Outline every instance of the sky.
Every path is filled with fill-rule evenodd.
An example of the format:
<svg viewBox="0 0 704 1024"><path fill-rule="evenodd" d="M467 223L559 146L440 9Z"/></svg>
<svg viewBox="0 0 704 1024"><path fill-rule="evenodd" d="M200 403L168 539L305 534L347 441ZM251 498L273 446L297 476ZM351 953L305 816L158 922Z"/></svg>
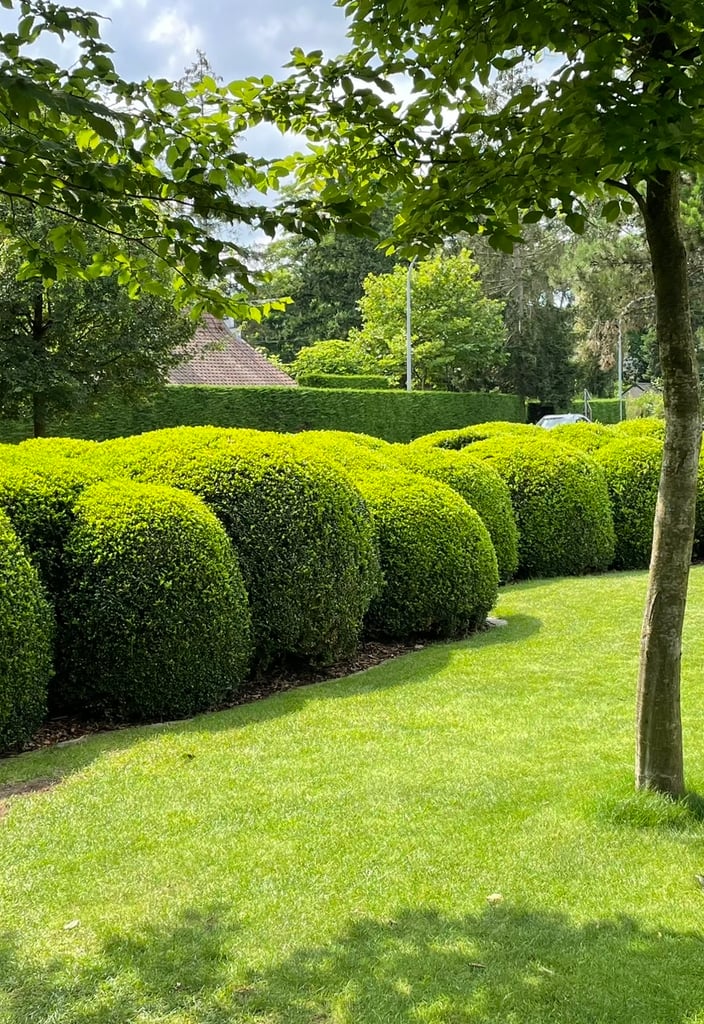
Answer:
<svg viewBox="0 0 704 1024"><path fill-rule="evenodd" d="M296 45L306 50L323 49L331 56L346 51L344 12L328 0L181 0L84 0L81 4L105 16L102 35L115 51L114 61L123 78L140 79L148 76L178 78L186 66L194 61L198 49L204 51L217 74L226 82L252 75L271 74L278 78L291 50Z"/></svg>

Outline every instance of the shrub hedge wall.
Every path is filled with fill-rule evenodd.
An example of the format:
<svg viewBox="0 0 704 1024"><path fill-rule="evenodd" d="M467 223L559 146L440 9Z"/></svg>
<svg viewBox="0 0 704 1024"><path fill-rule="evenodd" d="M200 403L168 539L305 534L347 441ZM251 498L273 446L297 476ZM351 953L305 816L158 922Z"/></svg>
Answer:
<svg viewBox="0 0 704 1024"><path fill-rule="evenodd" d="M650 561L654 520L663 451L662 444L653 438L643 436L617 440L593 452L594 460L604 472L609 492L613 516L616 540L613 567L619 569L647 568Z"/></svg>
<svg viewBox="0 0 704 1024"><path fill-rule="evenodd" d="M52 672L52 645L53 625L52 616L37 575L7 517L0 511L0 753L15 749L29 739L40 725L46 710L48 682Z"/></svg>
<svg viewBox="0 0 704 1024"><path fill-rule="evenodd" d="M614 554L615 539L609 496L603 472L588 456L551 440L545 431L529 440L505 434L463 448L462 458L487 460L508 484L519 533L519 573L524 576L574 575L589 571L603 571L610 566Z"/></svg>
<svg viewBox="0 0 704 1024"><path fill-rule="evenodd" d="M447 485L402 470L381 472L369 471L359 475L355 479L370 509L378 532L380 557L386 585L368 610L367 625L371 633L402 638L417 636L457 637L482 624L495 601L498 588L498 573L495 553L487 530L476 512Z"/></svg>
<svg viewBox="0 0 704 1024"><path fill-rule="evenodd" d="M403 469L396 458L396 448L372 438L332 431L299 433L293 440L298 452L322 456L350 474L371 512L376 531L385 585L369 610L366 627L377 634L399 638L426 635L450 637L460 635L484 620L495 599L498 583L497 560L490 537L479 516L458 494L442 483Z"/></svg>
<svg viewBox="0 0 704 1024"><path fill-rule="evenodd" d="M376 391L291 387L237 387L169 386L155 396L151 403L135 406L112 404L94 415L72 416L52 425L51 433L100 440L182 425L208 425L290 432L312 429L341 429L374 435L395 442L403 442L441 428L459 427L489 419L524 420L525 412L522 400L513 395L432 392ZM30 426L0 422L0 441L16 441L29 436Z"/></svg>
<svg viewBox="0 0 704 1024"><path fill-rule="evenodd" d="M258 665L295 659L326 665L351 652L357 642L365 613L381 582L373 527L361 496L346 476L321 459L297 457L288 439L272 433L222 430L215 428L177 428L106 443L96 460L103 470L187 489L203 498L221 520L237 551L249 595Z"/></svg>
<svg viewBox="0 0 704 1024"><path fill-rule="evenodd" d="M124 481L98 484L87 489L76 505L76 522L67 539L65 553L67 582L63 629L59 639L60 703L127 721L185 716L212 707L238 690L247 672L250 655L250 620L246 593L233 548L217 519L196 496L171 488Z"/></svg>
<svg viewBox="0 0 704 1024"><path fill-rule="evenodd" d="M461 453L442 449L423 449L410 445L396 445L392 452L406 468L446 484L458 493L478 513L489 533L496 553L500 582L507 582L515 573L518 566L518 534L508 486L494 469L485 463L474 463L462 458Z"/></svg>

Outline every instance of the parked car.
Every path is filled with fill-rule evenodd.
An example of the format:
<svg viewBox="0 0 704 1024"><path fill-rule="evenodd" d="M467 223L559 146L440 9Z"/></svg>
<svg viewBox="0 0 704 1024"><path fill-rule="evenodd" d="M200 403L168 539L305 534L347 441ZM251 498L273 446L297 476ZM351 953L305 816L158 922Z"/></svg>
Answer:
<svg viewBox="0 0 704 1024"><path fill-rule="evenodd" d="M544 416L537 422L536 426L546 429L551 429L558 426L575 423L583 422L587 423L591 422L585 415L570 413L568 414L553 414Z"/></svg>

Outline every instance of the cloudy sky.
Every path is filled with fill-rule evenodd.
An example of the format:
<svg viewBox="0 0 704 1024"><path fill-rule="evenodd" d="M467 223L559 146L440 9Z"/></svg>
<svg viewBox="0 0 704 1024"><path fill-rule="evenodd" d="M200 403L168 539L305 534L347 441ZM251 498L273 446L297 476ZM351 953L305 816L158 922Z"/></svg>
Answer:
<svg viewBox="0 0 704 1024"><path fill-rule="evenodd" d="M226 82L251 75L272 74L277 77L292 48L297 45L306 50L322 49L332 55L346 50L344 13L328 0L157 0L84 0L82 6L89 7L104 15L103 36L115 50L115 64L124 77L137 79L149 76L179 77L185 67L194 61L198 49L204 51L214 69Z"/></svg>

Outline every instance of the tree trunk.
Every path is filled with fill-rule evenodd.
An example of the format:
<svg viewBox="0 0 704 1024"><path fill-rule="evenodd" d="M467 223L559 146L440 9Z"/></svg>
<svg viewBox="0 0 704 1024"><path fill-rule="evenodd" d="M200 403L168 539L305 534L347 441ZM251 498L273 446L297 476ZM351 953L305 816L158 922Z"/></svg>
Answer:
<svg viewBox="0 0 704 1024"><path fill-rule="evenodd" d="M666 429L663 462L658 494L648 589L642 633L637 703L636 788L653 789L677 798L684 794L684 780L680 702L681 640L694 532L698 464L701 439L701 419L698 372L689 305L686 254L682 236L679 207L679 179L676 173L662 172L648 181L644 215L654 278L658 342L663 376Z"/></svg>
<svg viewBox="0 0 704 1024"><path fill-rule="evenodd" d="M35 379L40 380L45 379L41 369L42 365L46 360L46 351L44 339L47 327L44 318L44 295L42 289L35 294L33 305L32 327L33 353L38 369ZM47 433L47 399L45 394L41 392L33 392L32 400L33 433L35 437L44 437Z"/></svg>
<svg viewBox="0 0 704 1024"><path fill-rule="evenodd" d="M35 392L32 397L33 436L38 437L45 437L47 434L47 405L46 396L42 393Z"/></svg>

